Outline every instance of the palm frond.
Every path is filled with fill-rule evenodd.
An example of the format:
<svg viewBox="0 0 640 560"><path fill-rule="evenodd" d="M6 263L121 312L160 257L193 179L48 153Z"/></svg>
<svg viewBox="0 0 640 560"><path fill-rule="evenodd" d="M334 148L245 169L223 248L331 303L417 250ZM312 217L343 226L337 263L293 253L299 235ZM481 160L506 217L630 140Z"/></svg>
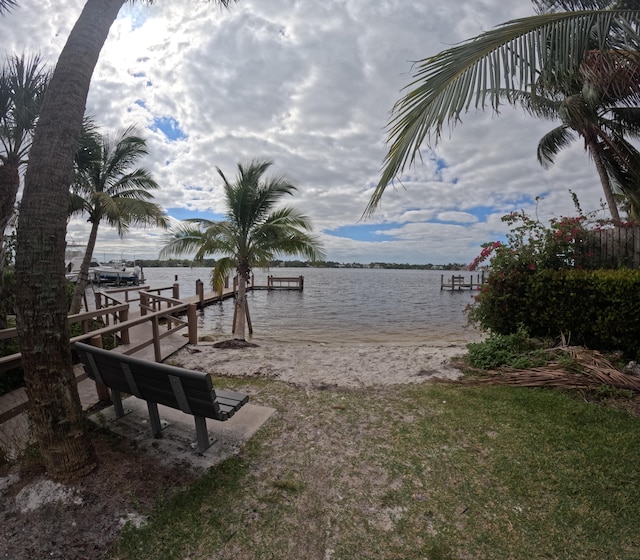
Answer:
<svg viewBox="0 0 640 560"><path fill-rule="evenodd" d="M413 164L422 144L437 143L445 123L453 127L460 120L461 115L471 109L482 110L489 107L497 111L503 102L510 103L518 91L533 93L546 86L555 87L558 81L578 73L582 62L592 48L606 51L612 48L637 49L639 43L637 31L640 25L640 10L602 10L543 14L511 21L468 41L428 58L417 62L412 81L405 88L406 94L394 105L388 127L388 151L384 159L381 177L365 211L366 216L374 211L386 187L408 165Z"/></svg>
<svg viewBox="0 0 640 560"><path fill-rule="evenodd" d="M548 167L554 163L555 157L560 151L568 146L575 141L576 137L568 127L562 125L555 128L543 136L538 144L537 151L537 156L538 160L544 167Z"/></svg>

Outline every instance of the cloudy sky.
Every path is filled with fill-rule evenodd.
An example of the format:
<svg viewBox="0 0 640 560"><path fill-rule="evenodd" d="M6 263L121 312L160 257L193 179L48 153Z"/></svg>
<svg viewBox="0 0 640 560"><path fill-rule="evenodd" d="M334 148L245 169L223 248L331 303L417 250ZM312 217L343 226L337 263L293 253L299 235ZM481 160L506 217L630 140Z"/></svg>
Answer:
<svg viewBox="0 0 640 560"><path fill-rule="evenodd" d="M550 171L540 168L535 156L537 141L557 123L538 121L517 111L470 113L432 151L424 147L422 161L404 173L401 186L389 187L376 214L362 222L362 215L378 179L385 152L386 128L391 109L410 80L413 61L425 58L510 19L534 14L529 0L278 0L241 0L227 12L202 0L159 0L151 7L138 3L125 5L112 29L95 72L86 111L110 134L130 125L140 126L149 143L150 155L143 163L162 187L154 195L174 221L190 217L220 218L225 209L217 167L233 178L237 163L257 158L271 160L273 174L287 174L300 189L289 202L306 212L325 245L328 260L343 262L447 263L472 261L483 242L499 239L506 231L499 217L515 209L536 212L541 220L574 212L569 190L577 191L584 210L598 209L602 196L596 173L580 142L564 152ZM1 44L7 54L39 52L53 66L84 1L80 0L20 0L20 8L0 19ZM132 230L123 241L106 224L100 227L96 258L156 258L164 236L159 230ZM82 218L69 223L68 241L85 242L88 230Z"/></svg>

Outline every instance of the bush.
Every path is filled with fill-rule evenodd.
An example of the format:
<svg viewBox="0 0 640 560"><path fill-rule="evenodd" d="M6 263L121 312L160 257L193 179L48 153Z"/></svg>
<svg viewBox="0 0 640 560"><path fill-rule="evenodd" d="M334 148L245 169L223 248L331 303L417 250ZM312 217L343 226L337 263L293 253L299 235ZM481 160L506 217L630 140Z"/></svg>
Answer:
<svg viewBox="0 0 640 560"><path fill-rule="evenodd" d="M526 330L520 328L516 333L504 335L500 334L492 334L484 342L467 344L468 352L466 359L467 363L474 368L489 369L505 366L521 369L536 367L546 364L549 360L549 355L533 340L529 336Z"/></svg>
<svg viewBox="0 0 640 560"><path fill-rule="evenodd" d="M578 248L589 227L601 227L603 223L583 216L553 220L548 228L522 213L513 213L503 218L513 228L505 243L485 243L482 253L472 264L472 268L491 257L491 270L488 280L467 311L469 319L482 329L498 335L511 335L523 326L534 337L558 337L562 334L572 342L601 350L621 350L630 357L638 357L640 346L636 337L640 327L640 271L627 269L607 270L590 270L583 268Z"/></svg>

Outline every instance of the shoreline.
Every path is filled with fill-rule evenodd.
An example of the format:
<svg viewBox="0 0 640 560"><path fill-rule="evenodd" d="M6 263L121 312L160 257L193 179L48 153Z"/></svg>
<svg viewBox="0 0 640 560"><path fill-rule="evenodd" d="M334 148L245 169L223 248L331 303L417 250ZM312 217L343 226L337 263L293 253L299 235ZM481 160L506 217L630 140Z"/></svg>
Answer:
<svg viewBox="0 0 640 560"><path fill-rule="evenodd" d="M251 341L259 345L255 348L227 349L213 348L213 342L202 342L195 346L187 346L170 357L167 363L194 370L204 371L213 375L240 377L265 377L307 387L329 387L360 388L378 385L390 385L426 382L435 378L456 379L462 376L461 371L451 365L452 358L465 354L468 341L464 343L443 341L439 344L411 341L399 342L281 342L255 338Z"/></svg>

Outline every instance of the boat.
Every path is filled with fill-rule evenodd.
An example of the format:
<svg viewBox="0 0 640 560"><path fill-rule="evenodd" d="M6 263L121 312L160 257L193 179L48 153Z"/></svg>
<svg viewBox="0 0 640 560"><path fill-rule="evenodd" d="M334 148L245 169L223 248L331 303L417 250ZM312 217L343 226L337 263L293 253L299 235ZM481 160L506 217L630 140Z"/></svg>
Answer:
<svg viewBox="0 0 640 560"><path fill-rule="evenodd" d="M138 285L141 279L141 273L139 267L127 267L124 262L108 263L102 263L98 261L91 261L88 273L88 281L97 284L122 285ZM75 244L69 244L66 249L65 256L65 275L68 281L75 283L77 282L81 266L85 254L86 246Z"/></svg>

